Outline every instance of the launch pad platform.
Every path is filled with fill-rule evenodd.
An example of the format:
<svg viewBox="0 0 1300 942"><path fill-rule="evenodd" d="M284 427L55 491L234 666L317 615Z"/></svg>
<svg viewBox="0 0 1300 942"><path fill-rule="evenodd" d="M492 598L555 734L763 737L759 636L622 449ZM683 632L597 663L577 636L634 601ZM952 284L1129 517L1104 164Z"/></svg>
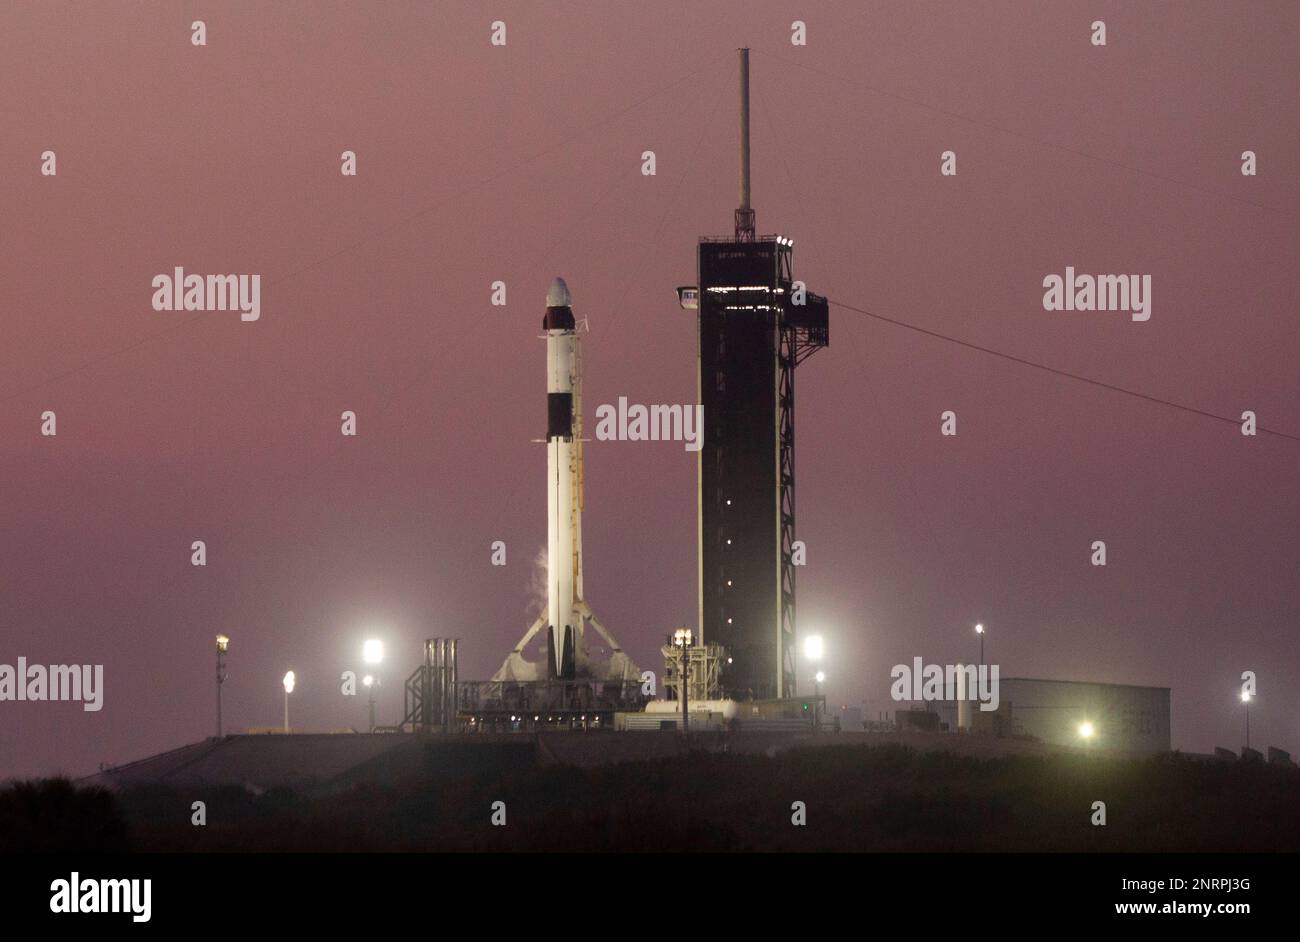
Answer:
<svg viewBox="0 0 1300 942"><path fill-rule="evenodd" d="M461 730L484 732L516 732L540 729L612 729L615 712L641 711L647 700L638 681L554 680L550 681L470 681L459 684L457 724Z"/></svg>

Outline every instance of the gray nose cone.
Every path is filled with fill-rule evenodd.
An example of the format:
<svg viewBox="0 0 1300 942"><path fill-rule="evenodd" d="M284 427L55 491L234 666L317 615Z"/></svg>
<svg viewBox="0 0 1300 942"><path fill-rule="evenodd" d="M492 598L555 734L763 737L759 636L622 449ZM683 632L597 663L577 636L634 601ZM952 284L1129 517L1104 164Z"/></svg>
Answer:
<svg viewBox="0 0 1300 942"><path fill-rule="evenodd" d="M563 278L556 277L548 288L546 303L546 307L570 307L572 303L568 287Z"/></svg>

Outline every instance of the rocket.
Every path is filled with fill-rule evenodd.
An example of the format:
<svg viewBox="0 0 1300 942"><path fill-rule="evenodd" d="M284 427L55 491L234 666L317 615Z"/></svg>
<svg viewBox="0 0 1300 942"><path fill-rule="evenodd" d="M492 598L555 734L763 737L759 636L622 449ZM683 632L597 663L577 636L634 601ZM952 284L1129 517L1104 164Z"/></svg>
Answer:
<svg viewBox="0 0 1300 942"><path fill-rule="evenodd" d="M496 682L511 683L612 681L623 685L640 682L640 671L596 616L584 596L581 519L583 510L584 459L583 448L581 347L569 289L562 278L554 278L547 293L542 335L546 344L547 432L544 442L547 450L547 594L544 608L492 678ZM544 628L547 641L546 664L526 658L525 651ZM592 651L591 640L604 646L604 655ZM596 634L588 638L588 628Z"/></svg>
<svg viewBox="0 0 1300 942"><path fill-rule="evenodd" d="M578 386L578 340L570 293L564 279L556 277L548 289L543 325L547 351L547 504L548 526L547 555L547 608L549 675L557 679L574 677L578 635L582 627L582 615L575 610L575 600L582 599L581 572L581 482L580 478L581 452L580 419L576 394Z"/></svg>

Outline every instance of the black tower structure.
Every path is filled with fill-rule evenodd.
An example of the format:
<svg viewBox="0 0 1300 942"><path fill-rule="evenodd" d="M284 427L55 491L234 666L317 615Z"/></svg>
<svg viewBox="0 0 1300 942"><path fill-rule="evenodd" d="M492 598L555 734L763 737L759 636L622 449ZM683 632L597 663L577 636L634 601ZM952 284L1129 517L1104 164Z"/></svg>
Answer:
<svg viewBox="0 0 1300 942"><path fill-rule="evenodd" d="M757 236L750 199L749 156L748 49L740 49L740 200L732 238L701 238L698 248L698 313L699 397L703 406L704 434L698 457L699 502L698 541L701 640L724 645L728 657L720 674L725 695L742 699L795 697L795 568L792 560L795 526L794 375L796 366L830 341L827 299L808 291L793 275L793 241L778 235Z"/></svg>

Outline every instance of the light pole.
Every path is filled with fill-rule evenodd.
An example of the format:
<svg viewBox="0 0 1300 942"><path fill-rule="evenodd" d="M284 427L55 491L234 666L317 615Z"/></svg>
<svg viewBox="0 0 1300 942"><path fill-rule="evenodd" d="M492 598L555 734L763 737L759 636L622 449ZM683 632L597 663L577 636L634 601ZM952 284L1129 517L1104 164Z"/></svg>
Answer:
<svg viewBox="0 0 1300 942"><path fill-rule="evenodd" d="M1247 691L1243 691L1241 695L1242 702L1245 704L1245 745L1246 749L1250 750L1250 733L1249 714L1251 698L1251 694Z"/></svg>
<svg viewBox="0 0 1300 942"><path fill-rule="evenodd" d="M284 675L283 684L285 693L284 702L284 733L290 733L289 714L289 694L294 690L295 682L295 673L291 670Z"/></svg>
<svg viewBox="0 0 1300 942"><path fill-rule="evenodd" d="M375 688L378 684L377 671L378 665L382 663L384 655L384 646L382 641L377 639L367 639L363 645L363 659L367 665L371 665L376 669L375 674L368 678L368 681L363 681L369 689L370 693L369 699L370 709L370 732L374 733L375 725Z"/></svg>
<svg viewBox="0 0 1300 942"><path fill-rule="evenodd" d="M976 632L979 637L980 645L980 655L979 664L982 669L984 665L984 628L982 624L978 624L974 627Z"/></svg>
<svg viewBox="0 0 1300 942"><path fill-rule="evenodd" d="M818 670L814 676L815 688L814 686L815 693L813 719L814 730L820 730L819 719L819 715L821 699L820 689L822 684L825 680L825 672Z"/></svg>
<svg viewBox="0 0 1300 942"><path fill-rule="evenodd" d="M374 691L375 679L372 675L366 674L363 680L363 684L367 688L369 695L369 731L373 732L375 724L375 700Z"/></svg>
<svg viewBox="0 0 1300 942"><path fill-rule="evenodd" d="M225 672L225 656L229 643L229 638L223 634L216 635L217 655L216 682L217 704L217 737L221 738L223 734L222 715L222 686L227 676Z"/></svg>
<svg viewBox="0 0 1300 942"><path fill-rule="evenodd" d="M679 689L681 696L683 717L682 722L682 728L684 739L689 733L689 715L688 711L689 699L689 651L693 638L692 631L688 628L680 628L675 631L671 642L682 649L679 683Z"/></svg>

